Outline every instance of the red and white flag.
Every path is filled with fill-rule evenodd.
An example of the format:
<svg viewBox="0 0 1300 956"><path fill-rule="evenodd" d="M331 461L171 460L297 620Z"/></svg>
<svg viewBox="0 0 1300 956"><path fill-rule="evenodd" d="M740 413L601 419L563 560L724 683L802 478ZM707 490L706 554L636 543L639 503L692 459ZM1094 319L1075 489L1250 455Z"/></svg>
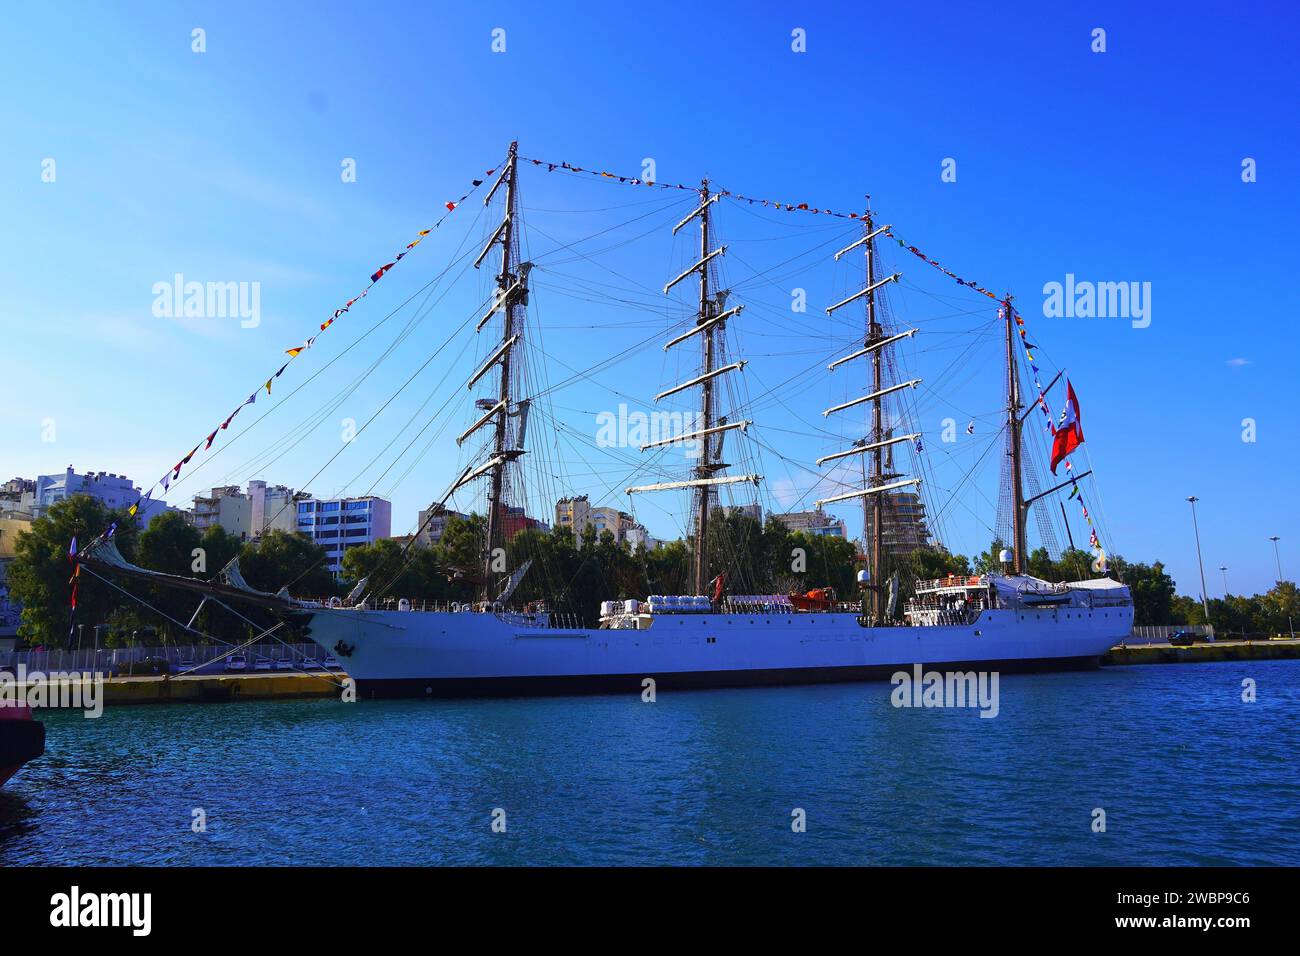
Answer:
<svg viewBox="0 0 1300 956"><path fill-rule="evenodd" d="M1059 463L1085 441L1081 428L1081 415L1079 403L1071 385L1067 379L1067 399L1061 422L1055 433L1050 466L1054 475Z"/></svg>

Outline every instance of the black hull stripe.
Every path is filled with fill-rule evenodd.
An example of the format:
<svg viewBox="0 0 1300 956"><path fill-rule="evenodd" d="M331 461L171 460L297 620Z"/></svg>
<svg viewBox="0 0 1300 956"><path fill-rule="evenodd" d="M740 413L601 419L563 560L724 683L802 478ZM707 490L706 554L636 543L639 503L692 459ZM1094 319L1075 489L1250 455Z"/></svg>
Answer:
<svg viewBox="0 0 1300 956"><path fill-rule="evenodd" d="M641 693L643 679L653 676L657 691L889 680L895 672L912 669L913 663L872 665L775 669L751 669L635 674L507 677L361 679L357 681L358 697L365 699L418 697L486 697L547 696L604 693ZM1024 673L1097 669L1100 655L1079 657L942 662L922 663L924 671L996 671L1000 673Z"/></svg>

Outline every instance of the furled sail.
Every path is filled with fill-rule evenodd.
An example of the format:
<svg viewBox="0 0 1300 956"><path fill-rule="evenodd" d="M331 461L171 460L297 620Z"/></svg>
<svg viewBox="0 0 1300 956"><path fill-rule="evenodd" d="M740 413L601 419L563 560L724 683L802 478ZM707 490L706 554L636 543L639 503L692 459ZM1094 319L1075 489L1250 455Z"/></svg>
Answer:
<svg viewBox="0 0 1300 956"><path fill-rule="evenodd" d="M112 539L101 539L87 546L78 556L78 561L90 568L116 572L130 577L148 580L217 598L223 598L281 610L307 606L290 598L285 588L275 595L254 590L240 576L236 565L234 578L219 582L202 580L143 568L129 562L121 553Z"/></svg>
<svg viewBox="0 0 1300 956"><path fill-rule="evenodd" d="M497 603L505 604L513 594L533 563L533 559L529 558L517 569L511 574L503 589L496 598Z"/></svg>

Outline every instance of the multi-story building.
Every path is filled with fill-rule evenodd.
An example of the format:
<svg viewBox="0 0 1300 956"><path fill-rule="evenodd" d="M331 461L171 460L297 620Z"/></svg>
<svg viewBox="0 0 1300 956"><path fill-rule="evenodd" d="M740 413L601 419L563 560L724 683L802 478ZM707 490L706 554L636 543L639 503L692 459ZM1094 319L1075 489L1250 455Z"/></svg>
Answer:
<svg viewBox="0 0 1300 956"><path fill-rule="evenodd" d="M35 508L35 496L36 482L30 479L14 478L0 485L0 517L7 516L32 518Z"/></svg>
<svg viewBox="0 0 1300 956"><path fill-rule="evenodd" d="M419 513L418 525L420 529L415 537L416 546L427 548L431 547L440 542L446 529L448 520L454 517L463 520L469 520L467 515L441 507L436 508L422 509Z"/></svg>
<svg viewBox="0 0 1300 956"><path fill-rule="evenodd" d="M576 543L581 543L584 533L588 527L594 527L598 538L606 529L613 533L618 543L628 543L634 546L646 546L649 539L644 527L636 523L632 516L615 508L604 506L591 507L586 495L562 499L556 505L556 526L572 529Z"/></svg>
<svg viewBox="0 0 1300 956"><path fill-rule="evenodd" d="M506 506L501 513L502 534L505 540L509 540L523 530L534 529L548 531L550 527L546 523L527 515L523 507Z"/></svg>
<svg viewBox="0 0 1300 956"><path fill-rule="evenodd" d="M771 515L773 518L785 526L788 530L813 535L823 535L847 538L846 527L844 521L819 510Z"/></svg>
<svg viewBox="0 0 1300 956"><path fill-rule="evenodd" d="M882 503L882 543L886 552L900 556L907 555L919 548L925 547L931 542L926 520L926 507L919 495L910 491L884 493ZM867 542L871 541L873 532L873 511L868 509L865 526Z"/></svg>
<svg viewBox="0 0 1300 956"><path fill-rule="evenodd" d="M626 530L624 539L633 551L640 549L652 550L662 546L663 542L651 536L641 524L636 524Z"/></svg>
<svg viewBox="0 0 1300 956"><path fill-rule="evenodd" d="M257 536L271 530L280 530L292 532L297 530L296 513L296 503L311 496L307 493L297 493L292 489L282 485L268 485L265 481L251 480L248 484L248 496L251 500L251 519L253 536Z"/></svg>
<svg viewBox="0 0 1300 956"><path fill-rule="evenodd" d="M17 537L20 533L30 530L33 519L10 513L0 513L0 652L12 650L21 618L21 606L9 597L7 581L8 568L16 554Z"/></svg>
<svg viewBox="0 0 1300 956"><path fill-rule="evenodd" d="M251 502L238 485L213 487L209 495L202 496L196 495L193 500L192 524L201 532L218 525L241 540L247 540L251 535Z"/></svg>
<svg viewBox="0 0 1300 956"><path fill-rule="evenodd" d="M70 465L62 474L37 476L33 493L32 517L42 517L53 504L79 494L97 499L110 509L125 511L140 498L141 492L125 475L101 472L78 475ZM149 500L141 503L139 515L142 525L146 525L155 517L169 508L163 501Z"/></svg>
<svg viewBox="0 0 1300 956"><path fill-rule="evenodd" d="M635 526L635 521L630 515L611 507L602 506L590 508L588 515L588 524L594 527L599 538L604 531L608 530L613 533L617 542L621 543L626 540L627 532Z"/></svg>
<svg viewBox="0 0 1300 956"><path fill-rule="evenodd" d="M589 498L586 495L562 498L556 504L555 512L556 528L567 528L572 531L576 542L580 541L582 530L586 527L588 515L590 511Z"/></svg>
<svg viewBox="0 0 1300 956"><path fill-rule="evenodd" d="M16 554L16 544L18 535L23 532L30 531L33 523L32 519L19 516L6 516L0 515L0 560L12 559Z"/></svg>
<svg viewBox="0 0 1300 956"><path fill-rule="evenodd" d="M192 515L193 525L201 531L217 524L241 540L255 539L269 530L298 531L296 500L310 496L296 493L283 485L268 486L264 480L249 481L247 493L243 492L237 485L214 487L209 495L195 496Z"/></svg>
<svg viewBox="0 0 1300 956"><path fill-rule="evenodd" d="M328 569L336 576L341 571L343 556L348 549L389 537L391 532L391 503L383 498L368 496L359 498L313 499L299 501L297 505L297 531L309 537L326 551Z"/></svg>

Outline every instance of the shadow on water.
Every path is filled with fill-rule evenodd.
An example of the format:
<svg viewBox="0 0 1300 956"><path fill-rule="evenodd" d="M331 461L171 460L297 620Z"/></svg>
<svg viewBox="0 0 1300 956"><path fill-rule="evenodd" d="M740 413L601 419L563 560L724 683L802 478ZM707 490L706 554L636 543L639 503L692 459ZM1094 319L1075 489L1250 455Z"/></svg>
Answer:
<svg viewBox="0 0 1300 956"><path fill-rule="evenodd" d="M24 796L10 791L0 789L0 847L11 839L33 834L37 827L38 815Z"/></svg>

